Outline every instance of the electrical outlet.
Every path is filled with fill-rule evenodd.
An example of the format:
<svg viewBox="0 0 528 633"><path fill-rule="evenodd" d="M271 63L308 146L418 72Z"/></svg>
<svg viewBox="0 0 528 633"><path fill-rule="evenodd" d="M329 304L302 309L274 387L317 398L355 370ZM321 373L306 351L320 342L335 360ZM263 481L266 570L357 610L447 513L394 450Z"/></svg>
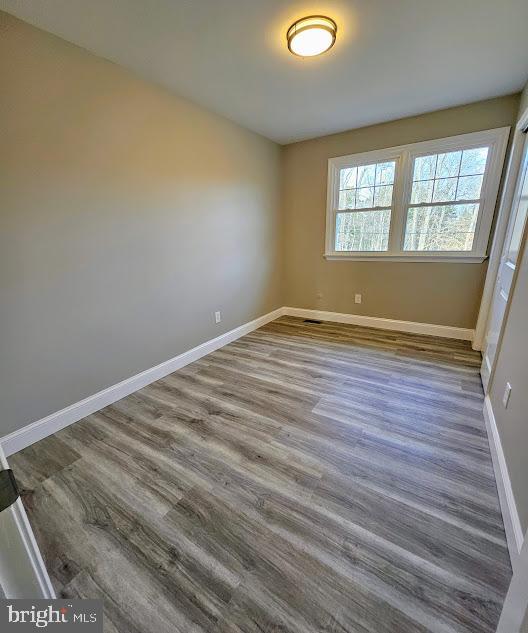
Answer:
<svg viewBox="0 0 528 633"><path fill-rule="evenodd" d="M504 408L507 408L511 392L511 384L507 381L505 388L502 401Z"/></svg>
<svg viewBox="0 0 528 633"><path fill-rule="evenodd" d="M222 319L221 317L221 313L220 311L216 311L214 315L215 317L215 322L216 324L220 323Z"/></svg>
<svg viewBox="0 0 528 633"><path fill-rule="evenodd" d="M355 294L355 303L357 304L361 304L362 302L362 295L360 294Z"/></svg>

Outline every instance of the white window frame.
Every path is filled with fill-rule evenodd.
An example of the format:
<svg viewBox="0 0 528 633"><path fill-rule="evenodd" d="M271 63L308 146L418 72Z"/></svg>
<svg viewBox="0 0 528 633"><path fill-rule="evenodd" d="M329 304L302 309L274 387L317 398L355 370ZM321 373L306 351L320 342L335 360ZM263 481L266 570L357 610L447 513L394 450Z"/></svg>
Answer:
<svg viewBox="0 0 528 633"><path fill-rule="evenodd" d="M328 171L325 258L329 260L342 260L369 261L373 260L394 261L435 261L476 263L486 260L489 239L509 135L510 127L503 127L484 131L460 135L334 158L328 159ZM489 146L487 162L481 192L481 200L472 251L403 251L405 225L412 187L414 160L419 156L474 148ZM340 169L390 160L396 160L396 166L391 213L388 247L388 251L335 251L336 216L338 209L339 183ZM466 201L455 201L458 205Z"/></svg>

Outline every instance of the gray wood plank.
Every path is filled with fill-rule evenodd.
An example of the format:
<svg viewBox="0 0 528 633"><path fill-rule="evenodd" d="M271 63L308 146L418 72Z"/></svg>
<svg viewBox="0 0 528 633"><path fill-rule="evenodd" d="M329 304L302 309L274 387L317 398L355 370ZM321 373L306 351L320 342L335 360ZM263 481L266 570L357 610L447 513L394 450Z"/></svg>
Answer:
<svg viewBox="0 0 528 633"><path fill-rule="evenodd" d="M313 324L285 316L11 457L11 464L24 490L24 502L58 594L68 597L103 597L107 633L414 633L493 633L512 576L482 413L483 396L478 371L481 357L465 342L330 323Z"/></svg>

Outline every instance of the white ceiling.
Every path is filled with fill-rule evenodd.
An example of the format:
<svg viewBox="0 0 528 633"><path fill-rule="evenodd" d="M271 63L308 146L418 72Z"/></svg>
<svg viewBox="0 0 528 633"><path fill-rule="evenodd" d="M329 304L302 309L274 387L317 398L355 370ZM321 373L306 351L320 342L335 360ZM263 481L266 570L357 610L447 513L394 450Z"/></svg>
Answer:
<svg viewBox="0 0 528 633"><path fill-rule="evenodd" d="M519 91L528 78L528 0L338 0L317 2L288 0L0 0L0 8L85 48L276 141L285 143ZM294 19L317 12L333 17L339 26L335 48L319 58L302 59L292 56L286 49L285 32Z"/></svg>

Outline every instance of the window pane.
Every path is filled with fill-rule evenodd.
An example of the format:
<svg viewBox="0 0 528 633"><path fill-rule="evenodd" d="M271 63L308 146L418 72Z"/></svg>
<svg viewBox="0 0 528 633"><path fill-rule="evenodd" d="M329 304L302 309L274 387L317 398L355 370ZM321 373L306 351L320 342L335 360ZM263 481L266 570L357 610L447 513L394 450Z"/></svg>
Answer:
<svg viewBox="0 0 528 633"><path fill-rule="evenodd" d="M375 184L376 165L374 163L373 165L359 166L358 169L358 176L357 187L365 187L370 186Z"/></svg>
<svg viewBox="0 0 528 633"><path fill-rule="evenodd" d="M392 201L393 185L384 185L382 186L377 186L375 189L374 202L374 206L379 207L386 207L391 206Z"/></svg>
<svg viewBox="0 0 528 633"><path fill-rule="evenodd" d="M523 235L525 222L528 215L528 171L524 171L523 182L521 186L521 190L510 241L507 258L510 262L514 263L517 261Z"/></svg>
<svg viewBox="0 0 528 633"><path fill-rule="evenodd" d="M488 152L488 148L484 147L470 150L456 151L415 158L413 181L410 204L424 204L432 202L448 202L458 200L475 200L480 199L483 177ZM469 175L459 175L459 171L463 174Z"/></svg>
<svg viewBox="0 0 528 633"><path fill-rule="evenodd" d="M472 248L479 207L479 204L455 204L446 206L412 208L408 209L404 246L404 250L409 251L470 251Z"/></svg>
<svg viewBox="0 0 528 633"><path fill-rule="evenodd" d="M464 150L462 158L460 173L462 175L472 175L483 174L485 170L488 153L488 147L479 148L468 150Z"/></svg>
<svg viewBox="0 0 528 633"><path fill-rule="evenodd" d="M350 189L348 190L343 190L339 192L339 209L349 209L347 208L354 209L355 207L355 195L356 189Z"/></svg>
<svg viewBox="0 0 528 633"><path fill-rule="evenodd" d="M386 251L388 247L388 240L390 221L390 208L385 210L371 211L338 213L336 217L336 228L335 251Z"/></svg>
<svg viewBox="0 0 528 633"><path fill-rule="evenodd" d="M432 202L441 202L455 200L457 183L457 178L447 178L443 179L435 180L435 184L434 188Z"/></svg>
<svg viewBox="0 0 528 633"><path fill-rule="evenodd" d="M418 157L415 160L414 173L413 180L424 180L433 179L435 175L437 155Z"/></svg>
<svg viewBox="0 0 528 633"><path fill-rule="evenodd" d="M357 195L356 208L369 208L374 206L374 187L366 187L357 189Z"/></svg>
<svg viewBox="0 0 528 633"><path fill-rule="evenodd" d="M483 176L467 176L459 178L456 200L472 200L479 199L483 180Z"/></svg>
<svg viewBox="0 0 528 633"><path fill-rule="evenodd" d="M436 178L444 178L457 176L459 172L460 164L462 153L461 151L456 151L440 154L438 154L438 158L436 174Z"/></svg>
<svg viewBox="0 0 528 633"><path fill-rule="evenodd" d="M508 260L513 263L517 262L518 257L525 224L528 213L528 196L525 195L520 198L514 223L508 251ZM528 194L528 178L525 176L525 189Z"/></svg>
<svg viewBox="0 0 528 633"><path fill-rule="evenodd" d="M379 163L342 168L339 171L339 204L336 215L336 228L335 251L386 251L388 247L388 241L393 191L393 185L396 174L396 160L387 160ZM372 211L372 207L381 207L381 210ZM363 208L366 211L356 211Z"/></svg>
<svg viewBox="0 0 528 633"><path fill-rule="evenodd" d="M340 189L345 189L356 188L357 171L357 167L351 168L340 169Z"/></svg>
<svg viewBox="0 0 528 633"><path fill-rule="evenodd" d="M411 199L411 203L422 203L431 202L434 180L430 180L428 181L422 181L414 182L413 185Z"/></svg>
<svg viewBox="0 0 528 633"><path fill-rule="evenodd" d="M376 172L376 179L375 181L376 185L386 185L394 183L395 173L395 162L377 163Z"/></svg>

